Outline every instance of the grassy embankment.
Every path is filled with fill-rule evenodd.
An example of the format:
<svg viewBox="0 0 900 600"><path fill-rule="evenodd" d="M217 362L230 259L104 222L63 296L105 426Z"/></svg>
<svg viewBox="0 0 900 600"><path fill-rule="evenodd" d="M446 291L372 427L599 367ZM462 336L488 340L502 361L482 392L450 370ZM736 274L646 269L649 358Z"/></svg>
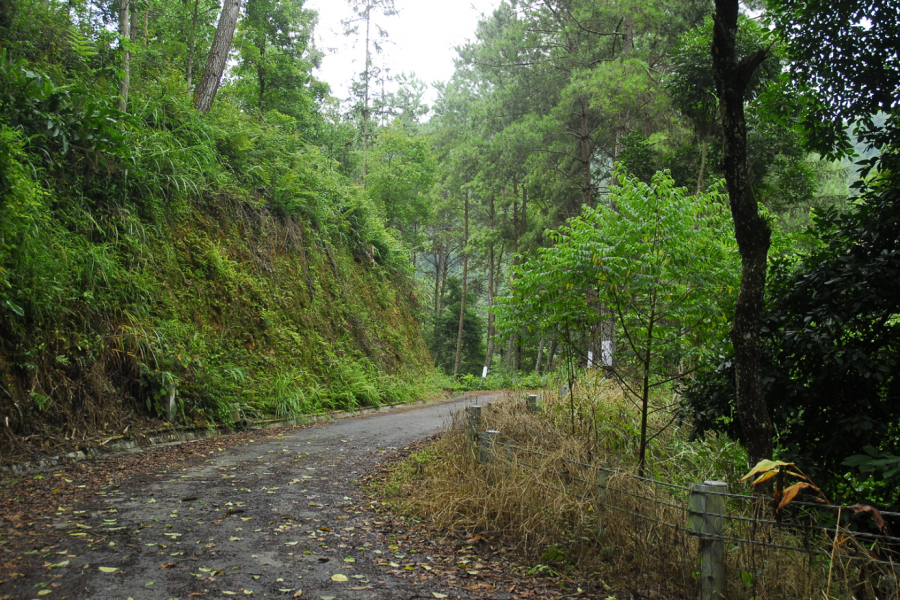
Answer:
<svg viewBox="0 0 900 600"><path fill-rule="evenodd" d="M285 417L327 410L409 401L434 390L434 370L421 336L420 311L406 253L385 228L372 204L317 147L306 142L310 133L302 123L274 111L262 115L246 113L223 91L211 114L203 119L194 111L180 73L157 64L135 63L128 115L115 110L115 88L94 47L76 32L64 14L22 11L0 58L0 395L0 449L6 458L40 447L47 452L70 450L96 437L161 423L170 392L176 390L176 423L203 425L229 423L235 402L251 413Z"/></svg>

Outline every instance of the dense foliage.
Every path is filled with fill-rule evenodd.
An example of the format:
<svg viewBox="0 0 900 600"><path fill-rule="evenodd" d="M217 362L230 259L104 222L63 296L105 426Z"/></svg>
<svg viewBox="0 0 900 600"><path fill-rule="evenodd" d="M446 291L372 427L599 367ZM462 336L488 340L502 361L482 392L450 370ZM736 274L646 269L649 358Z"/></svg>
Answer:
<svg viewBox="0 0 900 600"><path fill-rule="evenodd" d="M411 73L392 78L376 59L398 11L391 0L352 0L353 17L343 24L361 64L348 99L336 99L313 72L326 59L313 45L317 16L300 1L178 2L0 1L0 416L10 418L0 443L13 445L35 432L73 438L127 419L165 416L174 391L178 421L229 421L233 406L280 415L410 398L436 366L468 388L539 382L551 370L571 385L589 362L620 384L637 410L636 445L639 467L656 432L647 429L647 414L672 408L651 406L651 399L684 390L682 412L698 432L714 430L748 441L735 416L734 344L753 337L766 283L761 371L769 408L753 404L762 424L769 412L777 430L775 453L798 461L838 498L864 496L895 504L900 465L897 424L898 263L897 126L899 12L883 0L766 0L759 19L738 14L737 1L505 0L481 19L472 38L459 48L455 74L438 86L435 106L424 104L426 86ZM198 110L197 80L210 80L207 57L225 37L224 77L214 77L214 101ZM734 244L752 222L758 244L753 254ZM239 18L232 34L216 23L229 6ZM728 30L728 66L710 48L721 46ZM854 147L865 159L852 165Z"/></svg>
<svg viewBox="0 0 900 600"><path fill-rule="evenodd" d="M897 492L898 459L878 461L900 453L897 424L900 419L900 313L897 308L900 289L900 195L893 175L874 183L849 214L826 211L818 215L813 232L822 246L796 264L781 259L772 266L763 328L766 395L778 433L782 459L796 460L836 497L856 498L857 494L891 506L900 502ZM730 356L717 369L701 378L684 394L698 434L708 430L721 430L740 440L742 433L733 418L734 376ZM864 467L857 489L848 488L842 475L856 467Z"/></svg>
<svg viewBox="0 0 900 600"><path fill-rule="evenodd" d="M175 394L174 420L202 424L230 421L237 403L247 412L290 416L327 409L408 400L427 386L430 365L417 318L418 305L404 248L384 226L379 209L315 141L327 139L332 125L320 114L319 101L327 87L310 77L314 57L302 53L312 17L297 4L250 2L238 33L245 39L239 61L205 119L195 109L170 28L173 22L196 30L188 35L200 55L209 31L175 5L161 3L137 18L147 24L133 39L118 39L103 24L116 16L104 5L19 2L0 35L0 316L0 410L5 418L1 444L12 450L20 437L37 434L74 440L98 431L122 431L128 423L147 417L169 418L169 396ZM125 112L116 107L122 47L131 50L131 88Z"/></svg>

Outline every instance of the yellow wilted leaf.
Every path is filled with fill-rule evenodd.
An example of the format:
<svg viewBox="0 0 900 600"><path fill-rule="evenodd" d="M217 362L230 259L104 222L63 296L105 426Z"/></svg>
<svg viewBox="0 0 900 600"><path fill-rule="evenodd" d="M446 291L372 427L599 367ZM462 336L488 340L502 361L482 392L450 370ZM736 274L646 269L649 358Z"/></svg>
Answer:
<svg viewBox="0 0 900 600"><path fill-rule="evenodd" d="M755 480L751 485L752 486L762 483L774 477L778 474L778 470L772 470L765 473Z"/></svg>
<svg viewBox="0 0 900 600"><path fill-rule="evenodd" d="M346 575L339 573L338 573L331 576L331 580L338 582L346 582L348 581L348 577Z"/></svg>
<svg viewBox="0 0 900 600"><path fill-rule="evenodd" d="M740 481L745 481L757 473L762 473L781 466L792 466L795 464L786 462L769 460L769 458L761 461L746 475Z"/></svg>
<svg viewBox="0 0 900 600"><path fill-rule="evenodd" d="M102 566L98 568L101 572L108 573L113 573L119 570L117 569L119 568L111 567L104 567Z"/></svg>
<svg viewBox="0 0 900 600"><path fill-rule="evenodd" d="M801 489L808 488L818 489L810 484L801 482L791 486L785 490L778 506L778 510L788 505L797 495Z"/></svg>

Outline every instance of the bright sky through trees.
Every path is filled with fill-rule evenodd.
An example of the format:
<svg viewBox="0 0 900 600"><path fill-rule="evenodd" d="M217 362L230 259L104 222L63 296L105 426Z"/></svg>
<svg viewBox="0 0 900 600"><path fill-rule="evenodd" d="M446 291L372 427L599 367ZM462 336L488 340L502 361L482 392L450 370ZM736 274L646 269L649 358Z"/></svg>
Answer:
<svg viewBox="0 0 900 600"><path fill-rule="evenodd" d="M479 16L490 13L500 0L396 0L399 15L383 20L382 26L386 28L389 36L384 53L376 58L395 76L403 72L409 74L414 72L419 79L430 85L436 81L446 81L452 76L456 54L454 47L473 37ZM333 95L343 100L349 96L349 86L353 75L361 70L364 50L361 44L353 45L354 40L343 35L341 20L353 17L349 5L342 0L309 0L306 6L319 12L319 24L316 30L316 45L328 53L316 76L331 85ZM426 94L426 102L431 106L436 98L436 92L430 88Z"/></svg>

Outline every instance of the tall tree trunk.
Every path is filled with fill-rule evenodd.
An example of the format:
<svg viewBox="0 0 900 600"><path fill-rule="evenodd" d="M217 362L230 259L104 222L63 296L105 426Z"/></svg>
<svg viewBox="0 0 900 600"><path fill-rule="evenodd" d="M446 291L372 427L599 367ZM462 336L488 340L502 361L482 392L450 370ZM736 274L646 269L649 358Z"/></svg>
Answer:
<svg viewBox="0 0 900 600"><path fill-rule="evenodd" d="M701 161L699 169L698 177L695 195L699 196L702 191L707 157L708 145L708 134L703 133L701 139Z"/></svg>
<svg viewBox="0 0 900 600"><path fill-rule="evenodd" d="M523 182L522 187L522 204L521 225L521 229L520 233L527 233L527 204L528 200L527 195L527 187Z"/></svg>
<svg viewBox="0 0 900 600"><path fill-rule="evenodd" d="M444 246L444 251L441 268L442 269L439 298L438 313L439 315L443 309L443 294L445 290L448 276L452 249L449 241L445 241Z"/></svg>
<svg viewBox="0 0 900 600"><path fill-rule="evenodd" d="M513 267L519 266L519 237L520 233L518 195L518 183L515 175L513 178L513 192L514 196L513 211ZM514 373L518 371L518 335L514 333L510 335L508 347L507 365L508 369ZM510 278L510 285L513 286L515 279L515 271L513 271Z"/></svg>
<svg viewBox="0 0 900 600"><path fill-rule="evenodd" d="M123 112L127 111L129 89L130 85L130 52L126 49L123 50L123 76L119 83L118 91L119 95L118 109ZM124 44L126 40L130 40L130 0L120 0L119 15L119 33L121 42Z"/></svg>
<svg viewBox="0 0 900 600"><path fill-rule="evenodd" d="M582 165L582 206L592 206L592 177L591 166L592 158L588 104L587 99L583 97L579 98L580 112L579 110L580 123L580 144L581 156L580 161Z"/></svg>
<svg viewBox="0 0 900 600"><path fill-rule="evenodd" d="M488 273L488 298L489 304L487 334L488 340L482 377L486 377L491 366L494 349L494 322L495 316L493 312L495 290L494 289L494 246L492 243L489 247L488 260L489 258Z"/></svg>
<svg viewBox="0 0 900 600"><path fill-rule="evenodd" d="M634 17L630 14L625 17L625 27L623 39L623 56L627 58L630 56L633 50L634 42Z"/></svg>
<svg viewBox="0 0 900 600"><path fill-rule="evenodd" d="M436 253L435 260L435 275L434 298L434 318L436 319L440 316L439 308L440 310L441 268L441 263L443 255L443 249L439 247L439 249Z"/></svg>
<svg viewBox="0 0 900 600"><path fill-rule="evenodd" d="M543 370L545 372L549 372L552 367L552 363L558 346L558 341L555 337L551 343L550 350L547 356Z"/></svg>
<svg viewBox="0 0 900 600"><path fill-rule="evenodd" d="M458 333L453 378L457 377L461 360L465 313L467 289L468 261L469 214L469 204L468 193L464 194L464 235L463 258L463 273Z"/></svg>
<svg viewBox="0 0 900 600"><path fill-rule="evenodd" d="M369 103L370 69L371 62L370 49L371 4L366 9L366 14L365 18L366 22L365 57L364 76L364 96L363 119L363 187L366 188L367 172L367 157L369 130Z"/></svg>
<svg viewBox="0 0 900 600"><path fill-rule="evenodd" d="M488 298L489 304L487 334L488 336L488 341L482 377L486 377L491 366L494 349L494 322L495 316L492 309L494 305L495 290L494 273L495 248L493 242L489 247L488 260L489 258L488 273ZM491 194L489 202L489 229L492 234L494 230L495 220L495 198Z"/></svg>
<svg viewBox="0 0 900 600"><path fill-rule="evenodd" d="M136 5L132 4L130 7L130 20L129 37L132 43L137 43L138 29L138 10Z"/></svg>
<svg viewBox="0 0 900 600"><path fill-rule="evenodd" d="M212 105L224 71L231 46L236 25L240 14L241 0L224 0L223 6L218 25L203 73L195 91L194 100L196 109L204 115L208 113Z"/></svg>
<svg viewBox="0 0 900 600"><path fill-rule="evenodd" d="M641 398L641 422L639 455L638 476L643 478L644 472L647 442L647 423L649 408L649 398L650 370L652 354L653 340L653 331L656 317L655 314L655 303L651 303L650 313L648 322L646 354L642 358L643 365Z"/></svg>
<svg viewBox="0 0 900 600"><path fill-rule="evenodd" d="M261 50L260 63L257 67L258 87L258 107L260 115L258 116L262 119L264 104L264 100L266 89L266 83L267 85L265 69L262 64L265 59L265 42Z"/></svg>
<svg viewBox="0 0 900 600"><path fill-rule="evenodd" d="M189 88L193 85L192 80L195 49L196 31L198 16L199 0L195 0L193 10L192 17L191 30L189 36L189 48L186 72L186 81Z"/></svg>
<svg viewBox="0 0 900 600"><path fill-rule="evenodd" d="M543 351L545 342L545 335L542 334L540 339L534 371L539 374L540 372L543 355Z"/></svg>
<svg viewBox="0 0 900 600"><path fill-rule="evenodd" d="M773 428L768 412L761 383L759 323L764 296L768 249L770 244L771 230L760 214L750 181L746 150L746 125L744 111L744 97L748 82L756 68L767 56L766 50L759 50L738 62L735 47L739 6L738 0L715 0L712 58L718 97L723 110L724 151L723 164L742 267L741 283L735 310L734 324L730 334L735 352L736 408L752 463L772 457Z"/></svg>

